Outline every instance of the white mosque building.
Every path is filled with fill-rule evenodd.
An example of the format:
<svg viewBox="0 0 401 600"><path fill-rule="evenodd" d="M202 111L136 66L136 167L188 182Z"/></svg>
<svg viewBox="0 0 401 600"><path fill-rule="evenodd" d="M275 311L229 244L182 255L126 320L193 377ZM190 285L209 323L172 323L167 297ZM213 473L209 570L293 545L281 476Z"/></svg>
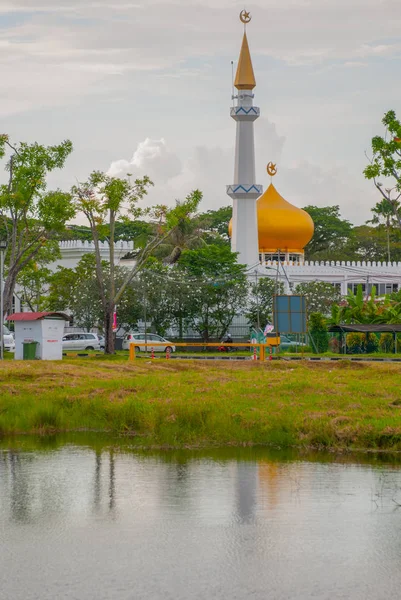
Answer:
<svg viewBox="0 0 401 600"><path fill-rule="evenodd" d="M328 282L339 288L344 296L360 284L368 294L374 284L380 295L396 291L401 287L401 262L309 262L304 260L304 248L313 237L314 227L313 222L309 214L293 205L281 196L272 182L264 193L261 185L257 183L255 168L254 125L260 114L260 109L253 104L256 83L246 31L246 25L251 19L250 14L244 10L239 16L245 27L234 85L238 94L233 98L235 105L230 110L230 115L236 122L236 132L234 178L234 183L227 186L227 193L233 200L233 216L229 228L232 250L239 253L239 261L248 266L250 276L256 271L259 275L279 278L288 293L299 283L318 281ZM277 172L277 166L269 162L267 170L271 180Z"/></svg>

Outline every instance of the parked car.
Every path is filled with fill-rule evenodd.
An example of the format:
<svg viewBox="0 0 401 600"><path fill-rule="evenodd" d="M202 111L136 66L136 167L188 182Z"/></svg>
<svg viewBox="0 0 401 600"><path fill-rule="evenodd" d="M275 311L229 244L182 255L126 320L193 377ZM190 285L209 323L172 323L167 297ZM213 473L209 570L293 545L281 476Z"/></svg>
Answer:
<svg viewBox="0 0 401 600"><path fill-rule="evenodd" d="M101 350L104 350L105 348L105 337L102 335L98 334L98 337L100 345Z"/></svg>
<svg viewBox="0 0 401 600"><path fill-rule="evenodd" d="M76 350L101 350L101 345L97 334L91 333L67 333L62 339L62 346L63 350L75 351Z"/></svg>
<svg viewBox="0 0 401 600"><path fill-rule="evenodd" d="M128 350L131 343L135 343L135 351L151 351L151 346L146 347L140 344L145 342L145 333L136 333L128 332L124 337L122 345L122 349ZM154 351L157 352L167 352L165 351L175 352L176 349L173 343L158 335L148 333L150 334L146 334L146 343L150 344L153 342L160 343L164 344L159 346L154 345Z"/></svg>
<svg viewBox="0 0 401 600"><path fill-rule="evenodd" d="M287 350L290 348L301 348L306 346L306 344L301 342L291 340L290 338L285 335L281 334L280 335L280 349L283 350Z"/></svg>
<svg viewBox="0 0 401 600"><path fill-rule="evenodd" d="M15 350L15 342L13 333L4 325L3 326L3 342L4 350L10 352L14 352Z"/></svg>

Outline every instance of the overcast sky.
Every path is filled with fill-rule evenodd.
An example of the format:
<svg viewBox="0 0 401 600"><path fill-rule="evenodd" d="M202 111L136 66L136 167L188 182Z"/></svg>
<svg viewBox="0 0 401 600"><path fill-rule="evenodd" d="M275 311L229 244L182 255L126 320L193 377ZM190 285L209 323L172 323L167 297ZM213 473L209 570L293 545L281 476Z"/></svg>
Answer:
<svg viewBox="0 0 401 600"><path fill-rule="evenodd" d="M224 185L232 183L235 134L235 124L228 115L231 102L231 60L237 61L243 30L237 16L244 5L227 0L95 0L0 0L1 130L13 139L54 143L70 137L75 149L64 170L51 178L51 184L66 188L96 169L150 176L156 184L146 203L171 203L196 187L204 192L203 210L230 204ZM401 0L255 0L246 7L254 16L247 32L256 75L255 104L261 108L261 118L255 123L257 167L257 183L268 185L265 164L271 160L278 162L279 172L275 179L276 188L290 201L299 206L340 204L343 216L358 224L370 217L369 210L379 198L362 174L372 135L383 133L380 122L384 112L392 107L401 114Z"/></svg>

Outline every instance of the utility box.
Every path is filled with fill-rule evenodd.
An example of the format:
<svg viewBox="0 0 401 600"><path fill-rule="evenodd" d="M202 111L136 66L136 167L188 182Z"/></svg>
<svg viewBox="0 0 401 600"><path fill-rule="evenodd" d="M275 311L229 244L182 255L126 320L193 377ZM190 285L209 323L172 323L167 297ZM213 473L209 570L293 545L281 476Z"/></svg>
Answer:
<svg viewBox="0 0 401 600"><path fill-rule="evenodd" d="M27 312L25 313L17 313L10 315L6 320L13 321L15 330L15 354L14 358L17 360L30 360L34 359L49 360L62 360L62 340L64 333L65 322L70 320L69 316L61 312Z"/></svg>

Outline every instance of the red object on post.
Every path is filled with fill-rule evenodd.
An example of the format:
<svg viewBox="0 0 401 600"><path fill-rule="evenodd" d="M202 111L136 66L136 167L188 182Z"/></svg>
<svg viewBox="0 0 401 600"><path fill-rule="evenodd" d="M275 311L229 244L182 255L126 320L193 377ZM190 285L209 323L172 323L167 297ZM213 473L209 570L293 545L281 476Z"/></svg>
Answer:
<svg viewBox="0 0 401 600"><path fill-rule="evenodd" d="M154 359L155 358L154 349L152 346L151 351L151 359Z"/></svg>
<svg viewBox="0 0 401 600"><path fill-rule="evenodd" d="M269 346L269 360L272 360L272 348L273 347Z"/></svg>

